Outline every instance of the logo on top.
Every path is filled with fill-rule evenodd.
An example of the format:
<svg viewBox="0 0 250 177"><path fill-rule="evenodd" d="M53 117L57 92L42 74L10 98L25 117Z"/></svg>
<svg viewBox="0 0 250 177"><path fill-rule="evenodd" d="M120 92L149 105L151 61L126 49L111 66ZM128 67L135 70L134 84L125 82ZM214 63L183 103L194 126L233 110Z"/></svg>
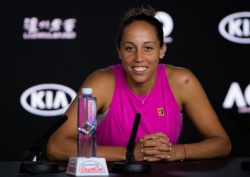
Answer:
<svg viewBox="0 0 250 177"><path fill-rule="evenodd" d="M23 92L20 98L20 102L23 108L27 111L33 114L35 114L41 116L58 116L64 114L70 103L72 102L76 95L75 91L70 88L63 85L57 84L40 84L42 85L38 85L31 87Z"/></svg>
<svg viewBox="0 0 250 177"><path fill-rule="evenodd" d="M159 20L162 23L163 27L164 39L164 43L171 43L173 41L172 37L169 37L169 36L171 33L173 29L174 23L173 25L173 20L169 14L163 11L158 11L155 16L155 18Z"/></svg>
<svg viewBox="0 0 250 177"><path fill-rule="evenodd" d="M76 24L76 20L75 18L71 18L67 19L64 20L60 18L56 18L51 20L40 20L36 17L33 17L29 18L25 18L23 22L24 33L23 34L23 39L27 40L30 39L67 39L67 40L76 38L76 33L74 30Z"/></svg>
<svg viewBox="0 0 250 177"><path fill-rule="evenodd" d="M243 44L250 44L250 12L237 12L239 13L234 13L227 16L222 19L219 24L218 28L221 35L226 39L232 42Z"/></svg>
<svg viewBox="0 0 250 177"><path fill-rule="evenodd" d="M232 82L230 86L226 96L224 100L223 105L222 105L224 109L231 109L235 106L237 107L238 111L238 113L250 113L250 84L246 87L244 91L242 91L239 83L237 82Z"/></svg>
<svg viewBox="0 0 250 177"><path fill-rule="evenodd" d="M82 173L105 173L105 169L102 165L102 164L97 161L89 160L90 161L86 161L81 164L80 164L79 168L79 172Z"/></svg>

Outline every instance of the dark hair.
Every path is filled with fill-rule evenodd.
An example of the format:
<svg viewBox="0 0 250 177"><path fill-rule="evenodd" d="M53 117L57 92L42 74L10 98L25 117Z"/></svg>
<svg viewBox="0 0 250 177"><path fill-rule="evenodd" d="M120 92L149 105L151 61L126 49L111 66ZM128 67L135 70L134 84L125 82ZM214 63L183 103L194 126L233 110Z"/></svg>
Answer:
<svg viewBox="0 0 250 177"><path fill-rule="evenodd" d="M157 19L155 18L156 12L154 9L150 8L137 8L135 9L130 9L123 17L120 27L118 31L117 44L118 48L120 48L120 44L123 33L125 28L132 23L136 21L144 21L152 25L155 29L156 35L159 40L161 48L163 45L163 31L161 22Z"/></svg>

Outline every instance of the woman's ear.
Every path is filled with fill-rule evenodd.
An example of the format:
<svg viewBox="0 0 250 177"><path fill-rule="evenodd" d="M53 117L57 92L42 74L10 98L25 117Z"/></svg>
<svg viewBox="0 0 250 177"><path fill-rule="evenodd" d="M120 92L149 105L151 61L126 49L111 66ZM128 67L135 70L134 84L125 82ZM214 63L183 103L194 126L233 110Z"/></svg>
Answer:
<svg viewBox="0 0 250 177"><path fill-rule="evenodd" d="M164 59L163 58L165 55L167 49L167 45L165 44L164 43L160 51L160 59Z"/></svg>

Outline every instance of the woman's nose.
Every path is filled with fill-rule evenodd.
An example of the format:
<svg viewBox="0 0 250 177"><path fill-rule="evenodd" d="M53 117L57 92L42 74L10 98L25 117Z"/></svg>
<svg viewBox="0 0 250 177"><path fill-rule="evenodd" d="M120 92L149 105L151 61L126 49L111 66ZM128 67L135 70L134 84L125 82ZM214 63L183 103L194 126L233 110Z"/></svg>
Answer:
<svg viewBox="0 0 250 177"><path fill-rule="evenodd" d="M144 61L143 60L143 52L139 50L137 50L135 54L134 60L138 62Z"/></svg>

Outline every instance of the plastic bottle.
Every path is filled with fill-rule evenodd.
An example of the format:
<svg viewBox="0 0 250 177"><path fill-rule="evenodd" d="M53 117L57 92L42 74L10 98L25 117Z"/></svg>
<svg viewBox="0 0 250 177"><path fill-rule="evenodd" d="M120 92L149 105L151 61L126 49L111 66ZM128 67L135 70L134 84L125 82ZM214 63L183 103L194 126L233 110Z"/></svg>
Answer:
<svg viewBox="0 0 250 177"><path fill-rule="evenodd" d="M77 156L80 157L96 157L96 128L97 124L96 119L96 97L92 97L92 88L82 88L82 96L78 98L78 122L77 126L78 130L77 145Z"/></svg>

